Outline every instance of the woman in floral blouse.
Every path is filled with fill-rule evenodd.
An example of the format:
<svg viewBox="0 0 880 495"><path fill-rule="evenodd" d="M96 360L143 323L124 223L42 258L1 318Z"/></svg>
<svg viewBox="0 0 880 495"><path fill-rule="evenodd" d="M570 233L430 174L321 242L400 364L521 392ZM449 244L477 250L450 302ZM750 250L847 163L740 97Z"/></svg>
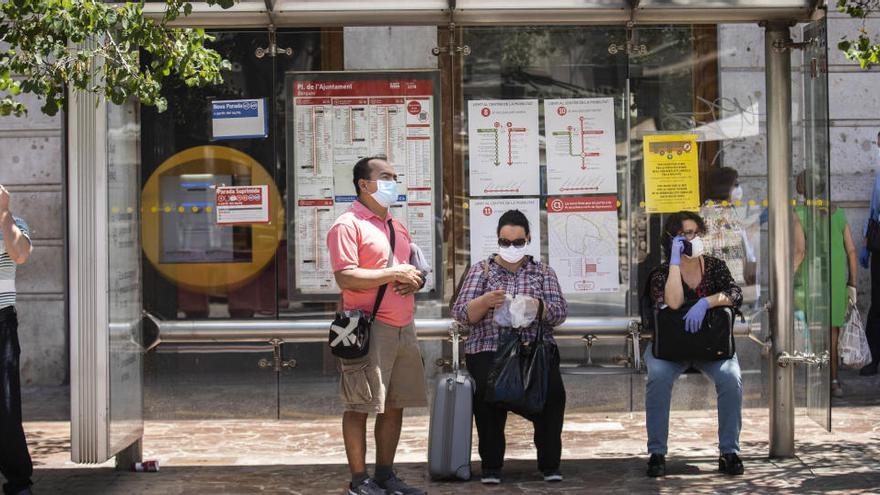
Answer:
<svg viewBox="0 0 880 495"><path fill-rule="evenodd" d="M678 309L687 304L693 304L684 317L685 331L699 332L708 309L721 306L740 307L743 295L723 260L703 255L702 237L706 232L706 226L702 218L696 213L685 211L670 215L665 224L661 240L668 260L652 273L650 280L651 297L659 308L668 307ZM650 457L647 474L652 477L665 476L665 459L667 446L672 388L678 376L692 366L714 381L718 397L719 471L732 475L743 474L744 468L739 456L739 436L741 428L742 392L741 370L736 355L727 360L681 362L664 360L654 357L650 344L645 351L645 360L648 370L646 397L646 424ZM690 244L689 252L684 248Z"/></svg>
<svg viewBox="0 0 880 495"><path fill-rule="evenodd" d="M559 469L561 454L561 436L565 406L565 391L559 371L559 355L552 336L552 327L564 322L568 308L554 270L524 253L531 240L528 220L519 210L511 210L504 213L499 220L497 230L499 250L497 254L472 266L466 277L452 310L453 319L471 328L465 347L467 367L476 383L473 407L479 442L479 452L482 462L482 482L486 484L500 484L505 448L504 430L508 412L485 401L488 374L492 368L501 332L507 330L495 323L494 312L504 303L506 296L525 295L543 302L543 314L522 331L523 339L534 339L540 323L544 326L545 341L551 343L553 351L550 365L546 406L543 412L529 419L534 423L534 438L538 456L538 468L549 483L563 480Z"/></svg>

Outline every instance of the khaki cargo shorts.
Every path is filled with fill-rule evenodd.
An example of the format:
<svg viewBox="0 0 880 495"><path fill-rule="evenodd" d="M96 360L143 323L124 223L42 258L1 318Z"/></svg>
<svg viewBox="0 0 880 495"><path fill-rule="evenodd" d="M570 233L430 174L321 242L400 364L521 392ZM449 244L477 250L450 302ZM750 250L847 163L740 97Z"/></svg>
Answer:
<svg viewBox="0 0 880 495"><path fill-rule="evenodd" d="M367 413L384 413L386 407L391 408L427 407L427 400L424 367L414 327L412 323L404 327L393 327L377 320L372 325L368 356L356 359L338 359L341 373L340 384L340 395L347 411Z"/></svg>

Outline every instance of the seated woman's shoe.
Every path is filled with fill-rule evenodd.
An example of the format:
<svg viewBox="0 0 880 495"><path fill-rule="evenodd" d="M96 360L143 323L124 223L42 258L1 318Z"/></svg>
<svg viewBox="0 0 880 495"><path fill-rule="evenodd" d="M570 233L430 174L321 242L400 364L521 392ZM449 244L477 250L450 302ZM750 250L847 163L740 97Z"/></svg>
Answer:
<svg viewBox="0 0 880 495"><path fill-rule="evenodd" d="M647 476L652 477L661 477L666 475L666 471L665 456L658 454L651 454L650 458L648 462Z"/></svg>
<svg viewBox="0 0 880 495"><path fill-rule="evenodd" d="M744 467L742 462L736 453L730 453L728 454L722 454L719 458L719 472L721 472L730 475L742 475L744 472Z"/></svg>

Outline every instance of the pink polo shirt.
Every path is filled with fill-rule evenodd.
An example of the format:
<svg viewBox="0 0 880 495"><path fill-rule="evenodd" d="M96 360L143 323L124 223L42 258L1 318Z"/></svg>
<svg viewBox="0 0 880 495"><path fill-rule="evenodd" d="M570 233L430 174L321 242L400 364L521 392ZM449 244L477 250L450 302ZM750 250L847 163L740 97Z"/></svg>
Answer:
<svg viewBox="0 0 880 495"><path fill-rule="evenodd" d="M387 266L390 247L387 219L391 218L396 233L393 265L409 263L411 238L405 226L391 216L390 210L386 219L380 218L360 202L355 200L352 207L338 218L328 233L327 240L332 270L335 272L351 268L381 269ZM395 293L389 284L375 318L391 326L402 327L412 322L414 314L414 295L402 296ZM365 290L343 290L343 310L359 309L371 313L379 287Z"/></svg>

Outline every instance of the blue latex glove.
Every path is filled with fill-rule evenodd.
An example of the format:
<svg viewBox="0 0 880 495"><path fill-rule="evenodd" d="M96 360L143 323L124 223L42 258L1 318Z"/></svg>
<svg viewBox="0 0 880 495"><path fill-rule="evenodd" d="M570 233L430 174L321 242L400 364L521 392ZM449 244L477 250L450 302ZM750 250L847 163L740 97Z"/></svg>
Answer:
<svg viewBox="0 0 880 495"><path fill-rule="evenodd" d="M859 257L859 262L863 268L868 269L869 267L870 256L870 252L865 245L861 249Z"/></svg>
<svg viewBox="0 0 880 495"><path fill-rule="evenodd" d="M709 308L709 303L706 298L702 298L688 311L684 318L685 322L685 330L689 333L695 333L699 331L702 325L704 319Z"/></svg>
<svg viewBox="0 0 880 495"><path fill-rule="evenodd" d="M669 261L670 265L680 265L681 255L684 249L684 245L685 237L681 236L676 236L672 241L671 248L670 259Z"/></svg>

